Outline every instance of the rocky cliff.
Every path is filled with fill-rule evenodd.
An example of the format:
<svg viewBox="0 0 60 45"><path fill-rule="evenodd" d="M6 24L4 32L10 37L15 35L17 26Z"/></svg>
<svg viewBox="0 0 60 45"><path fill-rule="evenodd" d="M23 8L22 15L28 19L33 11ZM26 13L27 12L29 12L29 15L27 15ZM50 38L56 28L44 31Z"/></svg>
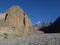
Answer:
<svg viewBox="0 0 60 45"><path fill-rule="evenodd" d="M18 6L14 6L10 8L6 11L5 12L0 14L0 33L7 33L21 35L19 34L23 35L24 33L24 35L30 33L31 25L32 27L31 22L29 18L23 10Z"/></svg>

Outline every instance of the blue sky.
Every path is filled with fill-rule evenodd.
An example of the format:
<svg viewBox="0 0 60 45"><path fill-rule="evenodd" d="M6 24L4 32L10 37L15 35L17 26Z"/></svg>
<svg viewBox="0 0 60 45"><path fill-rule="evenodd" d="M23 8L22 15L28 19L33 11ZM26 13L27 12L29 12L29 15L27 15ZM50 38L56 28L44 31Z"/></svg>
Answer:
<svg viewBox="0 0 60 45"><path fill-rule="evenodd" d="M59 18L60 14L60 0L0 0L0 12L4 12L6 10L10 7L14 5L17 5L21 7L27 14L30 18L32 22L32 24L34 24L38 22L39 21L44 22L42 21L48 22L55 21L58 16Z"/></svg>

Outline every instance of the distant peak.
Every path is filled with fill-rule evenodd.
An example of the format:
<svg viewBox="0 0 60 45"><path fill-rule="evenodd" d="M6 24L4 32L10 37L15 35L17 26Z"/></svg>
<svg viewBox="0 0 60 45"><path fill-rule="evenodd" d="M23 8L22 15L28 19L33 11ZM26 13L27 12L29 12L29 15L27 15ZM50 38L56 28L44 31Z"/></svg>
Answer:
<svg viewBox="0 0 60 45"><path fill-rule="evenodd" d="M41 23L39 20L38 23Z"/></svg>
<svg viewBox="0 0 60 45"><path fill-rule="evenodd" d="M41 21L39 21L35 24L37 24L41 23Z"/></svg>

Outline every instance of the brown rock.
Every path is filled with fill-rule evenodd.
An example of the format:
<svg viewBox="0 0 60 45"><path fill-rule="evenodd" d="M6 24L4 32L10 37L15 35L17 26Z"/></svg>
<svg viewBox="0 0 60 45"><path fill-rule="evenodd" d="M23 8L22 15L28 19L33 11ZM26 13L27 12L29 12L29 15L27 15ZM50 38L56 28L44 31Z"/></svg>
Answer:
<svg viewBox="0 0 60 45"><path fill-rule="evenodd" d="M0 34L3 34L1 33L6 34L11 34L22 35L20 36L24 35L35 34L43 34L45 32L40 31L36 31L39 29L35 28L32 28L31 22L29 18L23 10L18 6L14 6L10 8L5 12L0 14Z"/></svg>
<svg viewBox="0 0 60 45"><path fill-rule="evenodd" d="M16 34L27 34L30 33L30 30L32 25L31 24L29 17L25 13L19 6L14 6L10 8L9 10L6 11L5 13L6 13L5 16L2 20L4 20L4 21L1 21L5 23L3 25L5 25L4 29L2 29L0 28L1 30L4 30L5 29L6 30L5 32L9 32L10 31L11 33L16 33ZM5 27L8 27L8 28L5 28ZM7 29L10 28L10 29ZM10 30L8 31L8 30ZM1 31L0 32L1 32Z"/></svg>

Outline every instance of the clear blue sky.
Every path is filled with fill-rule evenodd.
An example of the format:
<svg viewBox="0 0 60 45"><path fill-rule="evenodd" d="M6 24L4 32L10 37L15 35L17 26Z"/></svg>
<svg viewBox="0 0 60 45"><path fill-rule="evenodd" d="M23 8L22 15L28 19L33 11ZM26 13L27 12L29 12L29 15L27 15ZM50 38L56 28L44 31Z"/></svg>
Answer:
<svg viewBox="0 0 60 45"><path fill-rule="evenodd" d="M43 21L48 22L53 21L58 17L60 16L60 0L0 0L0 12L2 12L9 8L10 7L14 5L19 5L27 14L30 18L32 22L32 24L34 24L38 22L39 21Z"/></svg>

